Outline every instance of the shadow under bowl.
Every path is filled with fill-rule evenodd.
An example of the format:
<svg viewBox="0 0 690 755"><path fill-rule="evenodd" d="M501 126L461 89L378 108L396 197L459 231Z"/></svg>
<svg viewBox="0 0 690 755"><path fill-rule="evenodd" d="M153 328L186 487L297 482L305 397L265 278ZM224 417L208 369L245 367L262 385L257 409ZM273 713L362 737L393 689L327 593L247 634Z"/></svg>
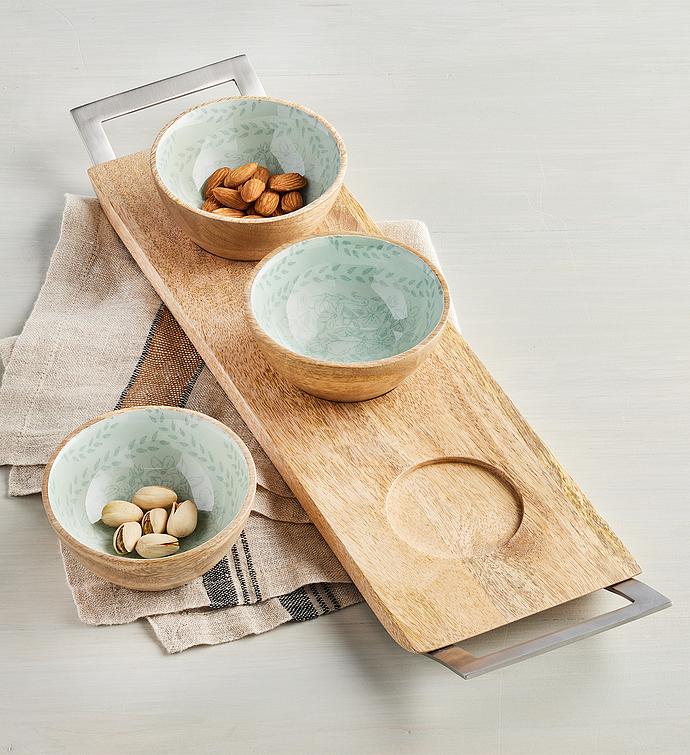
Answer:
<svg viewBox="0 0 690 755"><path fill-rule="evenodd" d="M248 322L259 347L267 360L282 376L306 392L318 397L336 401L360 401L383 395L395 387L418 367L437 342L448 318L449 298L446 283L437 269L413 249L382 237L357 234L315 236L277 250L257 265L247 291L246 308Z"/></svg>
<svg viewBox="0 0 690 755"><path fill-rule="evenodd" d="M224 258L240 260L258 260L278 246L308 236L325 219L341 188L346 168L346 150L341 138L327 121L311 110L289 102L266 97L230 97L195 106L176 117L161 130L152 147L150 161L156 187L167 211L183 232L202 248ZM223 165L232 168L251 162L264 166L272 173L296 172L306 176L308 184L304 191L305 207L282 216L262 218L233 218L202 211L204 184L209 175Z"/></svg>
<svg viewBox="0 0 690 755"><path fill-rule="evenodd" d="M205 415L185 409L152 406L120 410L94 418L77 429L62 442L46 467L43 484L43 503L50 523L61 541L84 565L106 580L133 589L147 591L170 589L189 582L207 571L222 559L239 536L248 518L255 491L256 475L254 464L248 449L238 436L221 423ZM117 555L112 546L114 530L100 522L101 508L110 500L131 500L137 489L149 485L160 485L174 489L179 500L192 499L199 509L197 528L192 534L180 540L180 549L175 555L153 559L141 559L135 552L126 556Z"/></svg>

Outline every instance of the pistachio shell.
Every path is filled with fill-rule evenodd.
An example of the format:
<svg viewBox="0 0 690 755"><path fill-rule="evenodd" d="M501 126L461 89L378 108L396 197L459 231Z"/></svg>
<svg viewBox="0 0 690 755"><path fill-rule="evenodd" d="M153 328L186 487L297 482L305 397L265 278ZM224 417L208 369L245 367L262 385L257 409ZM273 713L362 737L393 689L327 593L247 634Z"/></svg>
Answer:
<svg viewBox="0 0 690 755"><path fill-rule="evenodd" d="M109 502L103 507L101 517L104 524L111 527L117 527L126 522L140 522L143 516L143 512L141 508L130 501L114 500Z"/></svg>
<svg viewBox="0 0 690 755"><path fill-rule="evenodd" d="M142 534L142 526L137 522L130 521L122 524L116 529L113 539L113 546L115 551L120 554L132 553L138 541Z"/></svg>
<svg viewBox="0 0 690 755"><path fill-rule="evenodd" d="M168 512L162 508L156 508L148 511L144 514L141 524L142 524L142 529L144 534L158 534L165 533L168 516Z"/></svg>
<svg viewBox="0 0 690 755"><path fill-rule="evenodd" d="M138 506L145 511L157 508L169 508L173 503L177 501L177 496L175 492L167 487L159 486L147 486L139 489L134 495L132 500Z"/></svg>
<svg viewBox="0 0 690 755"><path fill-rule="evenodd" d="M182 502L173 504L167 523L167 533L179 538L185 537L196 530L198 514L196 505L190 500L186 500Z"/></svg>
<svg viewBox="0 0 690 755"><path fill-rule="evenodd" d="M157 534L147 534L140 537L135 546L138 554L144 558L159 558L171 555L175 553L179 550L179 543L178 539L168 534Z"/></svg>

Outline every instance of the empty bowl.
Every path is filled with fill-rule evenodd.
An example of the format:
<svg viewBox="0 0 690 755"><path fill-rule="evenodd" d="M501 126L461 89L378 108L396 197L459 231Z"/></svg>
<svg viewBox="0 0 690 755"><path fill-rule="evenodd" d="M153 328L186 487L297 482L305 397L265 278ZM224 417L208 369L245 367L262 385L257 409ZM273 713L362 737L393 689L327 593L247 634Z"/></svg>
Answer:
<svg viewBox="0 0 690 755"><path fill-rule="evenodd" d="M222 559L239 536L248 518L256 484L255 467L248 449L238 436L221 423L205 415L188 410L169 407L138 407L113 412L91 420L67 437L53 455L45 470L43 485L43 502L50 523L63 543L84 565L108 581L134 589L148 591L169 589L189 582L207 571ZM104 504L112 500L131 500L137 489L150 485L164 486L176 491L179 500L192 499L199 509L196 531L180 540L180 549L175 555L144 560L135 554L117 556L112 545L114 530L99 521Z"/></svg>
<svg viewBox="0 0 690 755"><path fill-rule="evenodd" d="M186 234L203 249L228 259L257 260L280 245L310 235L324 219L333 204L342 185L346 166L346 152L343 142L333 127L319 115L308 109L285 101L264 97L231 97L199 105L186 111L167 124L157 136L151 151L151 168L159 194L170 215ZM300 209L282 216L262 218L251 217L241 218L226 217L201 210L203 185L211 173L223 166L233 168L252 162L265 166L271 174L296 172L305 176L308 182L304 195L305 205Z"/></svg>
<svg viewBox="0 0 690 755"><path fill-rule="evenodd" d="M436 343L448 318L449 298L446 283L436 268L413 249L382 237L354 234L315 236L275 251L257 265L247 291L246 303L248 322L260 349L270 364L285 378L309 394L336 401L358 401L377 397L391 390L416 369Z"/></svg>

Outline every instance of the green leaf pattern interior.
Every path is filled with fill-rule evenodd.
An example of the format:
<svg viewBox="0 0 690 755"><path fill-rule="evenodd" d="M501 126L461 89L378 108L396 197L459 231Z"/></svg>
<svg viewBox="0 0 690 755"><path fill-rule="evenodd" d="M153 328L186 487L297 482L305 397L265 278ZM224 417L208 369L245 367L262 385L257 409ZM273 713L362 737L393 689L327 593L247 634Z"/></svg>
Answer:
<svg viewBox="0 0 690 755"><path fill-rule="evenodd" d="M163 182L174 195L191 206L200 208L202 203L201 189L208 176L220 166L236 167L249 162L261 163L272 173L297 172L307 177L309 183L305 193L305 202L313 202L334 182L340 166L338 145L332 135L320 121L303 111L285 104L253 99L230 99L202 106L181 117L162 137L157 150L156 168Z"/></svg>
<svg viewBox="0 0 690 755"><path fill-rule="evenodd" d="M328 362L347 363L368 362L392 356L410 349L432 332L441 318L444 307L443 289L433 270L422 260L403 247L381 239L354 235L340 235L308 239L291 246L268 261L259 272L252 288L251 303L254 316L268 335L283 346L302 355Z"/></svg>

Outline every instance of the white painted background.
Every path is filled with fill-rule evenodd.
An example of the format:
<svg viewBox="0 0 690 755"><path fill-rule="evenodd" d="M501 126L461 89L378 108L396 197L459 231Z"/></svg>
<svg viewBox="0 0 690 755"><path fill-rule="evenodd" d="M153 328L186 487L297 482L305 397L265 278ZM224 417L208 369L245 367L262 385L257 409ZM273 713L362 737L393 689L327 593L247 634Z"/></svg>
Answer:
<svg viewBox="0 0 690 755"><path fill-rule="evenodd" d="M90 628L79 624L38 498L0 500L0 751L17 753L214 752L286 753L685 753L688 747L688 483L689 421L690 9L685 1L555 0L432 2L236 2L0 0L0 337L20 330L39 288L57 234L64 192L90 193L86 155L68 115L69 107L241 52L248 52L268 93L307 104L323 114L341 131L350 152L349 186L375 218L418 217L429 223L459 308L465 335L532 424L570 470L644 567L644 578L676 601L671 610L469 683L425 659L406 654L391 641L365 606L221 647L164 656L144 623L114 628ZM607 607L613 600L596 597L494 633L481 647L497 647ZM162 122L187 102L115 124L110 130L119 152L144 147Z"/></svg>

